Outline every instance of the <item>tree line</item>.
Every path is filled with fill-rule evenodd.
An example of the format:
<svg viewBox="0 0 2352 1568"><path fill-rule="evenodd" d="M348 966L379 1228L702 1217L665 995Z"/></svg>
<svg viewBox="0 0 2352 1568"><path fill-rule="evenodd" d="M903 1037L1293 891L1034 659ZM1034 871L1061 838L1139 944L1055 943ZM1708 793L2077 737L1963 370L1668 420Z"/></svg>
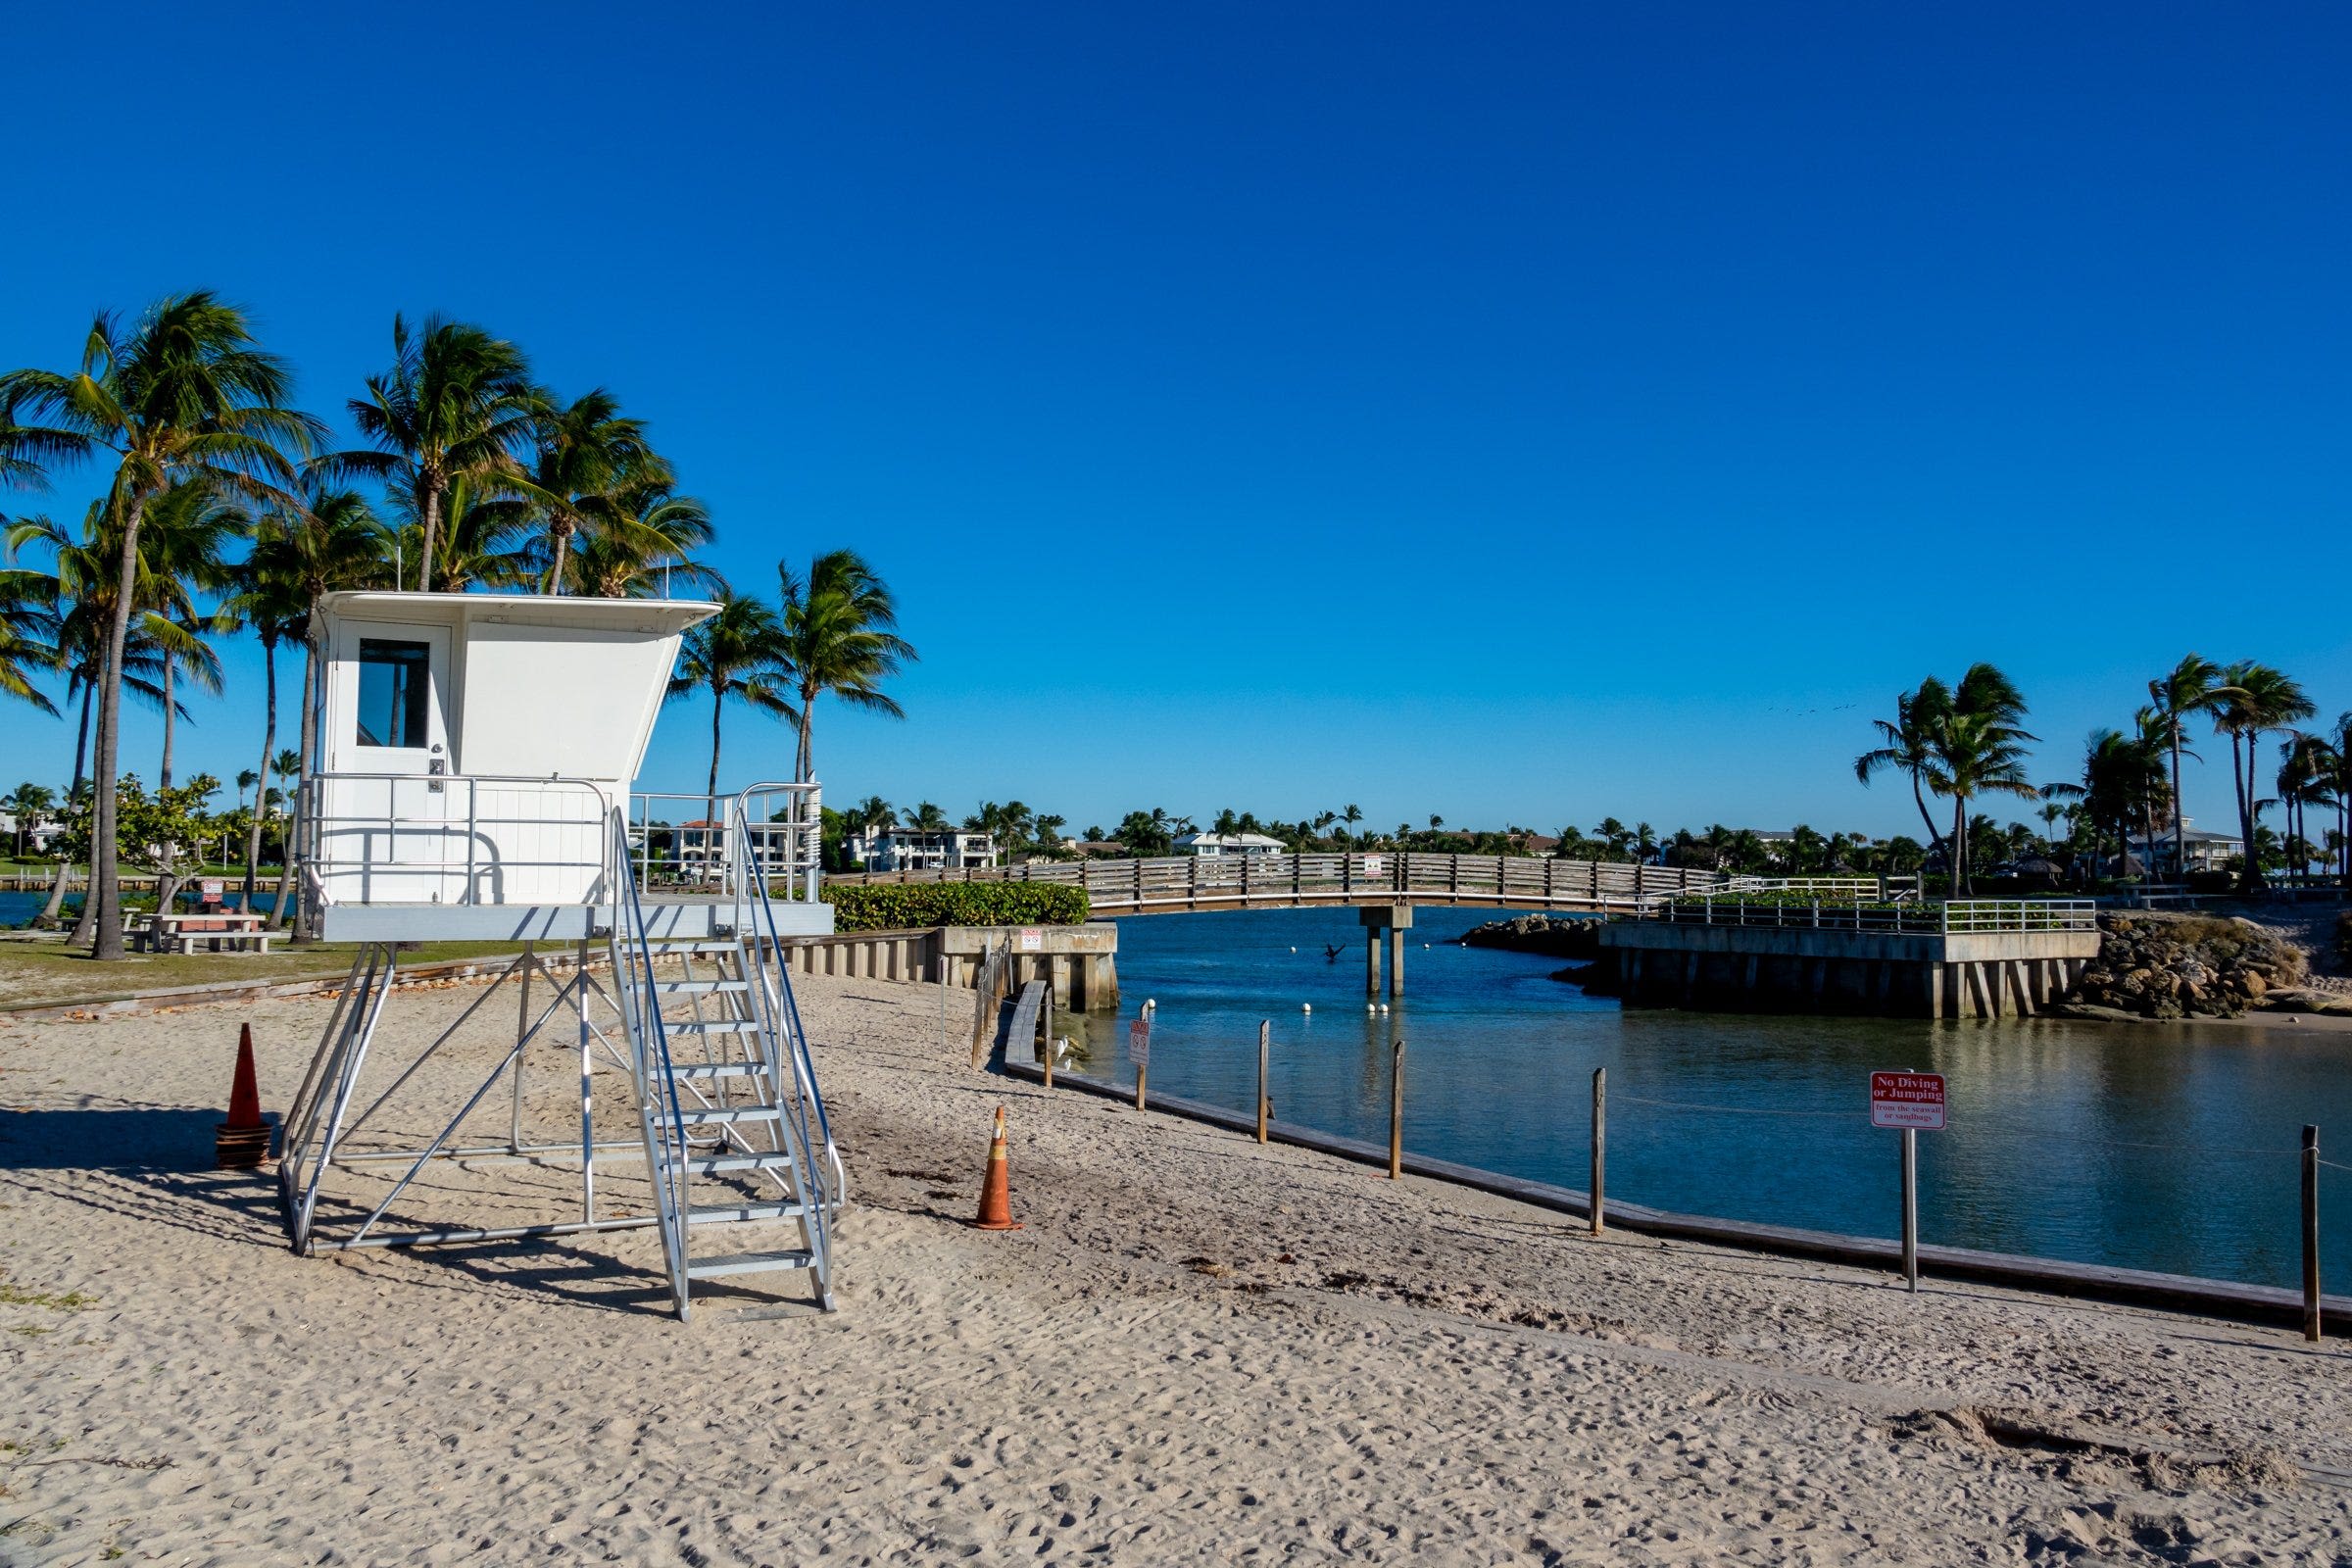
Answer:
<svg viewBox="0 0 2352 1568"><path fill-rule="evenodd" d="M687 492L640 420L602 386L567 399L538 380L519 347L471 322L394 316L390 363L343 403L357 444L338 446L326 421L295 405L292 367L263 345L245 309L204 290L166 297L135 318L97 315L71 368L0 371L0 494L45 495L66 468L96 467L99 490L73 519L21 510L0 515L0 695L75 724L74 774L62 794L31 784L17 793L19 823L63 808L72 843L86 847L90 885L72 940L102 959L122 956L121 858L150 856L158 801L179 800L165 820L210 835L220 817L173 778L177 727L192 718L185 697L223 689L217 640L249 634L263 649L265 715L256 767L238 790L248 906L274 808L318 753L312 702L322 667L311 610L324 594L358 588L650 598L679 590L718 602L719 612L688 633L670 693L712 697L711 788L715 793L723 710L745 705L795 727L797 778L813 778L812 718L820 696L895 716L883 683L916 654L899 634L890 590L854 551L820 554L803 573L779 563L774 601L733 588L701 555L716 535L708 506ZM120 730L124 698L163 715L153 792L123 766ZM285 651L300 651L303 694L295 747L279 747L277 662ZM56 919L67 880L62 862L43 918ZM124 803L142 801L135 830Z"/></svg>
<svg viewBox="0 0 2352 1568"><path fill-rule="evenodd" d="M2038 844L2076 883L2188 873L2187 819L2182 809L2182 762L2202 760L2192 746L2200 721L2227 743L2241 852L2224 869L2239 892L2261 891L2271 870L2305 879L2319 866L2352 881L2352 710L2321 729L2306 726L2320 711L2298 680L2259 661L2217 662L2192 652L2147 683L2148 701L2134 710L2129 728L2101 727L2087 736L2077 778L2034 783L2028 772L2027 702L2011 679L1989 662L1972 665L1954 685L1932 675L1895 699L1893 716L1873 721L1880 743L1855 759L1855 774L1865 784L1885 772L1905 777L1929 837L1930 855L1948 866L1962 889L1983 860L1972 853L1972 808L1998 796L2036 801L2047 832ZM2283 808L2282 831L2274 831L2262 818L2272 807ZM1940 821L1928 806L1931 795L1949 804L1949 815ZM2277 759L2265 779L2265 743ZM2316 838L2310 815L2315 807L2322 815Z"/></svg>

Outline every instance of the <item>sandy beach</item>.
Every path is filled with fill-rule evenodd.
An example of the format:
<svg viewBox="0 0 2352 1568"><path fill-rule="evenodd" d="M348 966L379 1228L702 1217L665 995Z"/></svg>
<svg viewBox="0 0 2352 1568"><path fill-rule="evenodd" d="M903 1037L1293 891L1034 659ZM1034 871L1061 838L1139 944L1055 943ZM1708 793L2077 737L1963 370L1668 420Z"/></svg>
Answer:
<svg viewBox="0 0 2352 1568"><path fill-rule="evenodd" d="M254 1023L267 1106L283 1109L329 1007L294 1001L95 1022L0 1023L0 1563L865 1563L956 1561L1596 1563L2352 1563L2352 1353L2270 1330L1929 1281L1914 1298L1885 1276L1619 1235L1593 1241L1564 1217L1037 1087L973 1072L933 990L819 977L799 982L857 1204L838 1232L838 1315L794 1309L792 1277L703 1293L690 1326L665 1317L652 1233L302 1259L285 1250L269 1176L208 1169L240 1020ZM487 1160L434 1171L397 1211L482 1224L577 1205L576 1168ZM486 1068L513 1017L493 1004L417 1082L413 1128ZM1016 1234L967 1229L994 1107L1009 1107ZM399 995L385 1017L386 1059L439 1032L476 987ZM551 1045L531 1081L529 1114L552 1128L576 1104L576 1057ZM599 1167L600 1202L624 1210L643 1187ZM373 1201L381 1176L358 1174L335 1196ZM618 1078L600 1089L620 1132Z"/></svg>

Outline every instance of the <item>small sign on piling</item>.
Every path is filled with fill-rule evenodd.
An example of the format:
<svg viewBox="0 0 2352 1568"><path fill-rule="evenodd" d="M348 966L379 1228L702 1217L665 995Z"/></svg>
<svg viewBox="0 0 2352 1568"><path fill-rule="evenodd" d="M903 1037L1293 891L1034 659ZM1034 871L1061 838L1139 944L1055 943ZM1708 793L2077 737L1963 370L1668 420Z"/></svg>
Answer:
<svg viewBox="0 0 2352 1568"><path fill-rule="evenodd" d="M1024 953L1041 953L1043 949L1043 934L1041 928L1021 928L1018 933L1018 951Z"/></svg>
<svg viewBox="0 0 2352 1568"><path fill-rule="evenodd" d="M1136 1070L1136 1109L1146 1109L1146 1100L1151 1029L1150 1015L1148 1011L1131 1021L1128 1034L1129 1054Z"/></svg>
<svg viewBox="0 0 2352 1568"><path fill-rule="evenodd" d="M1942 1074L1897 1070L1874 1071L1870 1078L1871 1125L1900 1131L1901 1267L1907 1290L1916 1293L1918 1285L1917 1160L1917 1132L1946 1129L1946 1085Z"/></svg>

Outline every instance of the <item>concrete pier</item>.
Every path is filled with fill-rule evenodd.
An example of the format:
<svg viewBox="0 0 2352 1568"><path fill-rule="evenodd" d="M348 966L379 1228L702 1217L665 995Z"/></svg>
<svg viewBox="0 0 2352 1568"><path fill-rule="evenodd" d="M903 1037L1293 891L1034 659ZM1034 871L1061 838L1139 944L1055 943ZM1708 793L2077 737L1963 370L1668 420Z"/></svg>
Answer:
<svg viewBox="0 0 2352 1568"><path fill-rule="evenodd" d="M2066 993L2099 950L2097 930L1900 932L1627 920L1600 927L1599 946L1617 962L1620 992L1628 1003L1731 1010L1793 1010L1939 1018L2035 1017Z"/></svg>
<svg viewBox="0 0 2352 1568"><path fill-rule="evenodd" d="M1414 909L1407 904L1365 906L1358 911L1366 933L1367 998L1377 998L1381 992L1382 947L1388 948L1388 994L1391 999L1402 998L1404 988L1404 932L1412 928Z"/></svg>

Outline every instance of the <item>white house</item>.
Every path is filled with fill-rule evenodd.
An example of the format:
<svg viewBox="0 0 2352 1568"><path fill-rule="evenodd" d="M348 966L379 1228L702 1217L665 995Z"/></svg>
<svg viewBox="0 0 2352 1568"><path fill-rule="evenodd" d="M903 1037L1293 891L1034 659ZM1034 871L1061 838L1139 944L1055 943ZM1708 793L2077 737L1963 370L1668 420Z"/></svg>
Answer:
<svg viewBox="0 0 2352 1568"><path fill-rule="evenodd" d="M2192 818L2182 818L2181 847L2187 872L2219 871L2243 855L2243 841L2241 835L2195 829ZM2132 835L2130 841L2132 858L2167 872L2174 870L2175 833L2168 827L2159 827L2154 835L2153 854L2146 836Z"/></svg>
<svg viewBox="0 0 2352 1568"><path fill-rule="evenodd" d="M937 870L995 867L999 862L999 851L990 833L965 829L922 830L898 825L853 832L844 840L849 855L869 871Z"/></svg>
<svg viewBox="0 0 2352 1568"><path fill-rule="evenodd" d="M1263 834L1250 832L1224 834L1195 832L1175 839L1175 849L1204 858L1250 858L1287 853L1287 848L1281 841Z"/></svg>
<svg viewBox="0 0 2352 1568"><path fill-rule="evenodd" d="M30 853L46 853L48 844L64 831L63 825L44 812L39 818L25 817L21 824L18 815L0 810L0 842L13 853L18 843L18 833L22 825L24 847Z"/></svg>

